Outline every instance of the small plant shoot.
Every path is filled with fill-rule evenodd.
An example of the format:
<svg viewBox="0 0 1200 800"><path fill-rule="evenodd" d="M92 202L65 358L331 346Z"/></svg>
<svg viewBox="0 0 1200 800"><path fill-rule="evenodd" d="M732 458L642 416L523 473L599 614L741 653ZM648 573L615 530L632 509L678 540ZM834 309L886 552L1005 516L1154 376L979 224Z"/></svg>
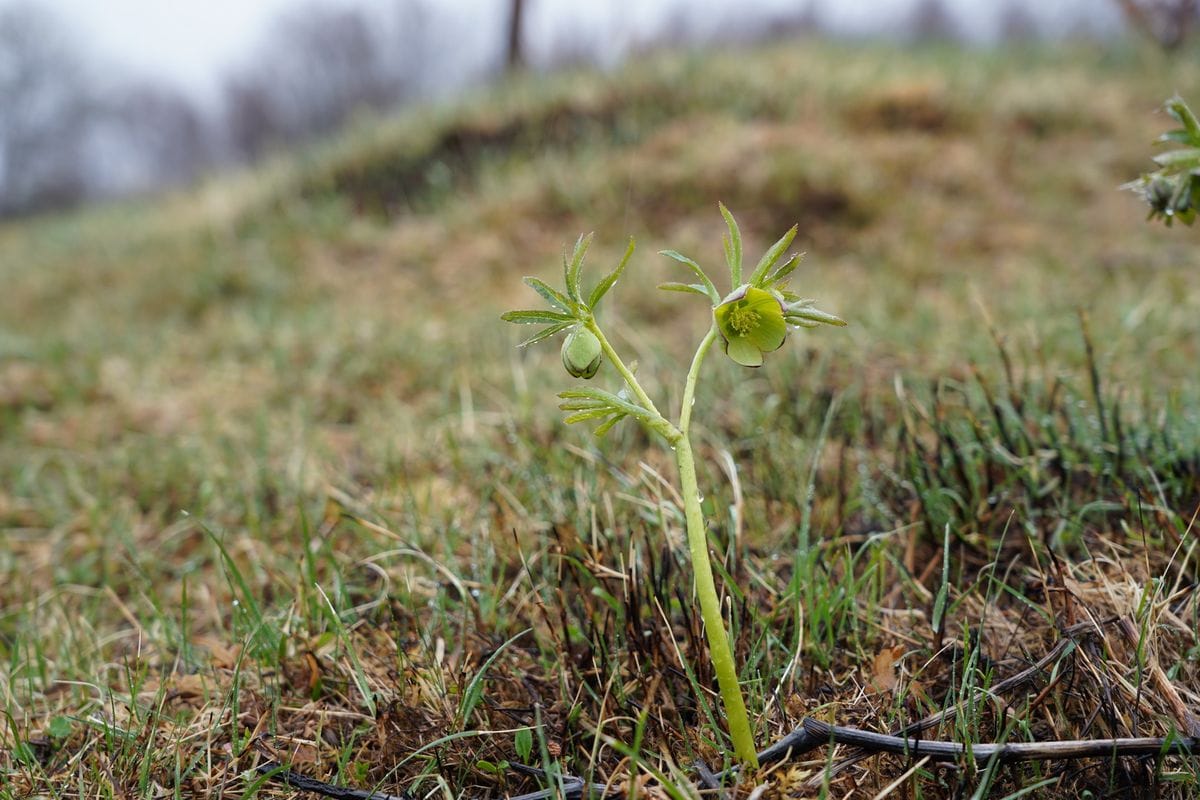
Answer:
<svg viewBox="0 0 1200 800"><path fill-rule="evenodd" d="M801 254L786 255L798 230L794 226L771 246L748 274L743 270L742 243L738 225L730 212L722 205L718 206L729 231L722 241L732 289L722 296L709 276L695 260L669 249L660 253L687 267L696 283L662 283L660 289L699 295L712 305L711 325L699 343L685 377L681 405L674 422L662 414L607 338L596 316L599 303L623 273L635 248L632 239L619 263L585 297L580 274L591 236L581 236L563 267L564 288L560 291L533 277L524 281L548 303L549 309L509 311L501 317L508 322L546 325L520 345L526 346L563 333L562 362L569 375L587 380L596 377L607 359L624 385L614 390L580 387L558 393L568 423L596 421L595 435L602 436L625 418L634 418L656 434L673 450L678 468L697 597L736 759L748 767L758 767L755 744L723 619L710 559L693 452L689 436L695 394L704 360L715 342L738 365L751 368L761 367L768 355L782 347L791 331L823 325L845 326L842 319L816 308L813 300L803 299L788 288L791 276L801 260Z"/></svg>
<svg viewBox="0 0 1200 800"><path fill-rule="evenodd" d="M1142 195L1150 208L1148 219L1160 218L1169 228L1176 219L1190 226L1195 220L1200 201L1200 122L1184 100L1177 96L1166 101L1164 109L1181 127L1166 132L1158 138L1157 143L1176 146L1152 158L1159 168L1123 186Z"/></svg>

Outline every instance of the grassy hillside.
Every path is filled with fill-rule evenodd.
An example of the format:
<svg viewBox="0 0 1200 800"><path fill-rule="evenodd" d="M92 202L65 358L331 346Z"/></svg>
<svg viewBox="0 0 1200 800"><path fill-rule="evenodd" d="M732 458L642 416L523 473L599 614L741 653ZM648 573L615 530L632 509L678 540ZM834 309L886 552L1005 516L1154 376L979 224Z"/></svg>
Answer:
<svg viewBox="0 0 1200 800"><path fill-rule="evenodd" d="M328 145L191 193L0 227L0 708L0 797L293 796L253 771L271 757L331 783L399 793L477 796L535 791L540 781L504 763L520 761L655 796L693 791L692 761L725 766L691 587L671 460L631 423L602 440L560 423L551 392L568 386L554 344L519 351L499 312L533 302L520 276L555 277L561 255L582 231L596 231L589 268L608 269L634 235L640 248L604 316L657 398L676 406L681 368L708 322L703 302L650 289L684 275L655 251L670 246L711 265L721 260L719 199L734 211L755 254L796 221L806 258L795 284L852 325L805 335L754 373L714 358L696 413L714 552L736 585L730 613L758 737L764 747L807 715L885 732L963 700L966 709L926 736L969 741L1160 736L1189 729L1200 714L1200 650L1194 515L1200 502L1200 293L1194 231L1146 224L1140 200L1115 188L1149 167L1150 142L1170 124L1155 108L1171 92L1200 99L1198 64L1134 51L913 51L791 42L760 51L661 56L612 74L523 79L448 106L369 124ZM991 768L969 759L952 769L887 755L822 773L849 753L824 749L740 785L767 784L768 797L873 796L899 777L909 797L999 796L1041 783L1030 796L1125 796L1129 790L1194 797L1200 778L1194 759L1100 759ZM997 703L976 694L1050 654L1058 656Z"/></svg>

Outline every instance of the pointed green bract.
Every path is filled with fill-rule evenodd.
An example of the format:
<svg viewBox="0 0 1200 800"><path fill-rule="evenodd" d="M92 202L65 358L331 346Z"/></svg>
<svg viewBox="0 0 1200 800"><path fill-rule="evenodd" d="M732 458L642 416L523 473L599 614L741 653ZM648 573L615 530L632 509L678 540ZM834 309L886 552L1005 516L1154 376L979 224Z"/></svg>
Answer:
<svg viewBox="0 0 1200 800"><path fill-rule="evenodd" d="M720 296L711 280L697 262L673 250L661 250L660 254L675 260L691 269L703 286L707 294L715 306L720 301Z"/></svg>
<svg viewBox="0 0 1200 800"><path fill-rule="evenodd" d="M534 277L525 277L522 281L532 288L549 303L554 306L565 312L572 313L571 301L565 296L544 282Z"/></svg>
<svg viewBox="0 0 1200 800"><path fill-rule="evenodd" d="M581 302L580 277L583 260L593 237L591 233L580 236L576 243L569 262L564 261L564 276L568 297L576 302Z"/></svg>
<svg viewBox="0 0 1200 800"><path fill-rule="evenodd" d="M661 290L684 293L692 293L707 297L708 293L704 286L697 284L687 284L676 282L667 282L658 285L657 288Z"/></svg>
<svg viewBox="0 0 1200 800"><path fill-rule="evenodd" d="M723 203L719 203L719 209L726 223L728 230L728 237L722 240L731 277L731 285L736 286L742 284L742 241L739 228L732 214Z"/></svg>
<svg viewBox="0 0 1200 800"><path fill-rule="evenodd" d="M588 307L594 311L598 303L617 281L623 272L635 249L635 240L630 237L625 253L615 269L601 280L593 290L588 300Z"/></svg>
<svg viewBox="0 0 1200 800"><path fill-rule="evenodd" d="M847 325L846 321L837 316L820 310L807 304L807 300L800 303L791 305L785 307L785 319L788 324L799 325L805 327L815 327L821 324L843 327Z"/></svg>
<svg viewBox="0 0 1200 800"><path fill-rule="evenodd" d="M781 284L784 284L803 259L804 256L803 252L792 256L772 274L767 278L765 283L767 288L781 288Z"/></svg>
<svg viewBox="0 0 1200 800"><path fill-rule="evenodd" d="M1192 140L1200 141L1200 123L1182 98L1177 95L1166 102L1166 106L1168 113L1179 122L1184 125L1185 132Z"/></svg>
<svg viewBox="0 0 1200 800"><path fill-rule="evenodd" d="M793 241L798 231L798 226L793 225L764 255L756 267L748 282L752 286L760 287L768 271L776 263Z"/></svg>
<svg viewBox="0 0 1200 800"><path fill-rule="evenodd" d="M572 320L559 323L543 329L534 335L519 343L518 347L524 348L542 341L555 335L565 330L576 323Z"/></svg>
<svg viewBox="0 0 1200 800"><path fill-rule="evenodd" d="M516 323L554 323L574 320L575 318L568 314L545 310L517 310L504 313L500 318L505 321Z"/></svg>

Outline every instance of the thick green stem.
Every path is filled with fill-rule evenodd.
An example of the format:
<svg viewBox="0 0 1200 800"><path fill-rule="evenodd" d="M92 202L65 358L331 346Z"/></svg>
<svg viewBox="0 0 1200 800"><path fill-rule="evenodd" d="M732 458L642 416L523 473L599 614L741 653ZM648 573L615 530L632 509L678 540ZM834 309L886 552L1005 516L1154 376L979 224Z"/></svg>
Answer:
<svg viewBox="0 0 1200 800"><path fill-rule="evenodd" d="M695 575L695 586L714 670L716 674L736 757L745 766L757 769L758 763L752 732L739 682L732 649L726 633L708 549L706 527L701 507L695 464L688 434L700 368L708 351L718 336L716 325L712 326L696 350L685 384L678 426L671 425L660 413L635 377L618 355L593 318L584 323L600 342L602 350L620 374L640 405L655 417L650 426L666 439L675 452L684 503L688 543Z"/></svg>
<svg viewBox="0 0 1200 800"><path fill-rule="evenodd" d="M758 764L752 731L739 683L732 650L727 636L709 554L706 527L701 507L694 457L688 434L697 381L701 365L718 333L714 325L697 349L685 386L678 428L679 437L674 444L684 504L688 542L695 575L695 584L711 658L718 682L736 757L747 767L757 768Z"/></svg>

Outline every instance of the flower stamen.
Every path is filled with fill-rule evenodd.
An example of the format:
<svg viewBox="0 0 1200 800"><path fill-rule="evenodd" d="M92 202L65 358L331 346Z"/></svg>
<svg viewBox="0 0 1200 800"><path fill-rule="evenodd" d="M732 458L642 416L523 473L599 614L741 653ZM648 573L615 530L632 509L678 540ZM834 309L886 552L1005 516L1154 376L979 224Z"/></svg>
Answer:
<svg viewBox="0 0 1200 800"><path fill-rule="evenodd" d="M758 325L761 318L760 313L752 308L747 308L745 302L739 302L729 313L728 324L738 335L746 335Z"/></svg>

